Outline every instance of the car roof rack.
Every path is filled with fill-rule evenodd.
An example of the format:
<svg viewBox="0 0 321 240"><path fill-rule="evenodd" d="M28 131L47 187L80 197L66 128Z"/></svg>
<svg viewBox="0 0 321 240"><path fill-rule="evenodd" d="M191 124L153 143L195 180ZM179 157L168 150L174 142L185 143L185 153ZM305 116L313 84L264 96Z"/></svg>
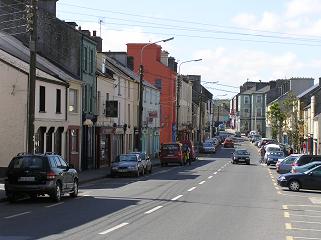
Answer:
<svg viewBox="0 0 321 240"><path fill-rule="evenodd" d="M53 152L45 152L44 156L45 155L59 155L57 153Z"/></svg>
<svg viewBox="0 0 321 240"><path fill-rule="evenodd" d="M21 152L16 155L17 156L21 156L28 155L30 153L26 152Z"/></svg>

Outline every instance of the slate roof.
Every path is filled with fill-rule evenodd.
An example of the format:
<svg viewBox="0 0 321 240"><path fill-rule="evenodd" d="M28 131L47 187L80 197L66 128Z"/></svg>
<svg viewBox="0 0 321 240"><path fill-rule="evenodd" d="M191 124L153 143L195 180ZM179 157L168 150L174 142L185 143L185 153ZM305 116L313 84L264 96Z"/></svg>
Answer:
<svg viewBox="0 0 321 240"><path fill-rule="evenodd" d="M314 85L308 89L297 96L299 98L301 98L313 91L319 88L319 84L316 84Z"/></svg>
<svg viewBox="0 0 321 240"><path fill-rule="evenodd" d="M8 34L0 31L0 49L17 58L27 63L29 63L30 59L30 49L25 46L19 40ZM66 72L43 57L37 54L37 65L36 63L37 68L61 80L65 81L74 80L78 80L78 79L70 74L66 73Z"/></svg>

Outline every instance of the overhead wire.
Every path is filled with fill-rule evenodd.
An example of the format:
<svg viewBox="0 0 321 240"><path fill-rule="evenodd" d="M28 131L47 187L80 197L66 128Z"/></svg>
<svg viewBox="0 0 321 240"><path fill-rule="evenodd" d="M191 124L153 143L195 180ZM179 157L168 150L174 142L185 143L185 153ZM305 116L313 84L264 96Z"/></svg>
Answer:
<svg viewBox="0 0 321 240"><path fill-rule="evenodd" d="M83 6L72 4L61 3L61 5L71 6L73 7L100 12L104 12L104 13L108 12L110 13L128 16L132 16L141 18L154 19L154 20L169 21L177 23L177 22L191 24L205 26L209 26L221 28L234 29L250 31L255 32L261 32L286 35L295 36L312 37L320 38L321 36L309 35L296 34L283 32L273 31L262 30L247 28L242 27L228 26L213 24L201 22L182 20L181 19L165 18L159 17L134 14L118 11L114 11L106 9L103 9L91 8L87 6Z"/></svg>
<svg viewBox="0 0 321 240"><path fill-rule="evenodd" d="M133 26L150 28L167 29L183 31L187 31L198 32L222 34L234 35L238 35L250 37L272 38L290 40L302 41L321 42L321 35L319 39L308 38L296 37L276 36L270 35L254 34L250 33L234 32L210 29L198 28L184 27L176 25L162 24L153 22L139 21L131 19L126 19L110 17L106 17L106 18L116 20L128 22L133 23L139 23L152 24L156 26L146 25L131 24L117 23L113 22L103 23L103 25L109 25L107 24L114 25ZM88 14L66 11L61 11L61 12L79 15L81 15L93 17L98 17L103 18L100 16ZM80 21L85 22L84 20L80 20Z"/></svg>

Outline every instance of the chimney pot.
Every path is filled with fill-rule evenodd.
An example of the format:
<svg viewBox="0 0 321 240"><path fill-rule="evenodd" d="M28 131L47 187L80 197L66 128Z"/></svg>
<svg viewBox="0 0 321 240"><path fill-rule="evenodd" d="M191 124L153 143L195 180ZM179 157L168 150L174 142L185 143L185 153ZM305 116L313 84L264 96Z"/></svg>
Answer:
<svg viewBox="0 0 321 240"><path fill-rule="evenodd" d="M79 25L78 30L81 31L81 26L80 27Z"/></svg>
<svg viewBox="0 0 321 240"><path fill-rule="evenodd" d="M96 37L96 30L93 31L93 36Z"/></svg>

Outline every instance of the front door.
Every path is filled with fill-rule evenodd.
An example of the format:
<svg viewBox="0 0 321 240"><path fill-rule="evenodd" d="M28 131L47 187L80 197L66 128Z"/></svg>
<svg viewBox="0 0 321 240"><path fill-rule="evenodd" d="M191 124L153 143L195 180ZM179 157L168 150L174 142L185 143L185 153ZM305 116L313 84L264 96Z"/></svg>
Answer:
<svg viewBox="0 0 321 240"><path fill-rule="evenodd" d="M319 190L321 190L321 166L318 167L311 172L313 174L309 175L309 180L308 184L310 185L309 188Z"/></svg>

